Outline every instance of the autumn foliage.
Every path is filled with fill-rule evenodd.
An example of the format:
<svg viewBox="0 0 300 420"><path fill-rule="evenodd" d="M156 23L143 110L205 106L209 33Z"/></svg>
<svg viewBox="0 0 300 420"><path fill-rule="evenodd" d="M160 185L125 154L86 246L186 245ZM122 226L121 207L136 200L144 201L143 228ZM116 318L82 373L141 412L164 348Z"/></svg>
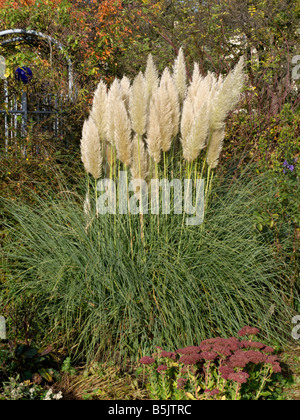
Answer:
<svg viewBox="0 0 300 420"><path fill-rule="evenodd" d="M132 32L124 17L122 4L120 0L91 1L87 2L80 0L47 0L43 2L36 0L0 0L0 17L1 23L0 30L20 28L28 28L42 32L55 38L65 46L78 72L82 77L91 76L96 79L102 77L107 80L114 75L117 68L115 56L124 50L124 42L130 37Z"/></svg>

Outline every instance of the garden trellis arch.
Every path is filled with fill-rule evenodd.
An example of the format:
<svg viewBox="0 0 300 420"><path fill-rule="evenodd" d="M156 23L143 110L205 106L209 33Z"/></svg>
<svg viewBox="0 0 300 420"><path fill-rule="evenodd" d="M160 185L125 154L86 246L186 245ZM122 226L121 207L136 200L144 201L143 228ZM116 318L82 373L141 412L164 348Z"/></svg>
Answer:
<svg viewBox="0 0 300 420"><path fill-rule="evenodd" d="M1 42L1 47L11 43L20 42L29 42L35 38L45 40L50 46L56 45L63 55L68 68L68 94L65 99L67 99L73 103L74 99L73 65L71 60L62 44L52 37L46 34L32 30L18 29L7 29L9 30L0 31L0 38L8 36L14 36L11 38L6 39ZM4 80L4 93L5 99L4 99L7 109L5 110L0 110L0 114L5 114L5 150L7 151L9 138L8 127L8 114L10 114L16 119L20 114L22 118L22 136L26 133L27 120L28 112L28 100L25 92L22 93L21 108L19 110L17 104L13 105L11 110L8 111L8 85L7 80ZM50 114L50 111L37 110L30 113L43 115Z"/></svg>
<svg viewBox="0 0 300 420"><path fill-rule="evenodd" d="M72 100L73 98L73 67L72 62L61 43L60 43L55 39L48 35L33 30L15 29L0 31L0 37L19 34L26 35L23 37L16 37L2 42L1 45L4 45L12 42L21 41L26 41L26 38L29 38L33 36L44 39L48 41L48 43L57 45L57 46L63 54L66 60L68 67L68 77L69 85L68 83L69 91L69 99Z"/></svg>

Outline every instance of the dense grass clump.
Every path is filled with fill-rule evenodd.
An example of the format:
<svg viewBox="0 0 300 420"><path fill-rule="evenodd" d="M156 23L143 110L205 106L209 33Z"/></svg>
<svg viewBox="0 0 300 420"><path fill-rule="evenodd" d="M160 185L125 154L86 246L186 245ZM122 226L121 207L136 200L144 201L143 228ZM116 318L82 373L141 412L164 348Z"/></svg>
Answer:
<svg viewBox="0 0 300 420"><path fill-rule="evenodd" d="M275 260L269 247L255 234L252 221L254 212L266 189L263 180L247 181L240 180L231 185L223 182L215 185L205 217L205 226L188 226L182 223L183 215L143 215L143 235L141 235L140 215L101 215L88 219L83 210L83 197L66 192L45 199L34 196L34 206L7 200L1 200L7 236L3 250L5 265L5 278L0 297L2 307L17 309L26 300L30 302L44 340L65 346L70 354L87 360L99 356L109 357L116 352L134 360L153 349L153 345L162 345L165 349L190 345L217 334L230 337L245 325L257 326L266 340L284 342L289 334L292 311L288 305L290 291L285 282L282 269Z"/></svg>

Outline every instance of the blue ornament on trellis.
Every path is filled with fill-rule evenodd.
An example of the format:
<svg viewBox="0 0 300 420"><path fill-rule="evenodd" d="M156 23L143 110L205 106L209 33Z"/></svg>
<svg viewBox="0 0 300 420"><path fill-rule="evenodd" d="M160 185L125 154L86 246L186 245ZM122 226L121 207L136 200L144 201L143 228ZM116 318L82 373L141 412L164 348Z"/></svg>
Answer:
<svg viewBox="0 0 300 420"><path fill-rule="evenodd" d="M29 83L32 79L33 75L32 71L29 67L25 66L21 67L18 67L15 72L15 77L17 81L20 81L24 83L25 84Z"/></svg>

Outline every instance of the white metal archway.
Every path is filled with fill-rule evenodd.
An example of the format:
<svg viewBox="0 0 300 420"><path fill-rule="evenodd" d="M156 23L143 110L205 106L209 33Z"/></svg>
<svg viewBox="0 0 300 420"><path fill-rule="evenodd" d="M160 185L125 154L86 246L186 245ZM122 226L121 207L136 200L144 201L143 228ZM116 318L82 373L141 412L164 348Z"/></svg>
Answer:
<svg viewBox="0 0 300 420"><path fill-rule="evenodd" d="M21 41L26 41L26 38L35 37L41 38L47 40L51 44L55 44L60 50L63 54L66 60L68 67L68 96L71 101L73 100L73 65L71 60L65 50L62 44L55 39L48 35L33 30L17 29L10 29L8 30L0 31L0 37L11 35L16 35L20 34L25 36L23 37L14 37L14 38L2 41L1 46L12 42Z"/></svg>

